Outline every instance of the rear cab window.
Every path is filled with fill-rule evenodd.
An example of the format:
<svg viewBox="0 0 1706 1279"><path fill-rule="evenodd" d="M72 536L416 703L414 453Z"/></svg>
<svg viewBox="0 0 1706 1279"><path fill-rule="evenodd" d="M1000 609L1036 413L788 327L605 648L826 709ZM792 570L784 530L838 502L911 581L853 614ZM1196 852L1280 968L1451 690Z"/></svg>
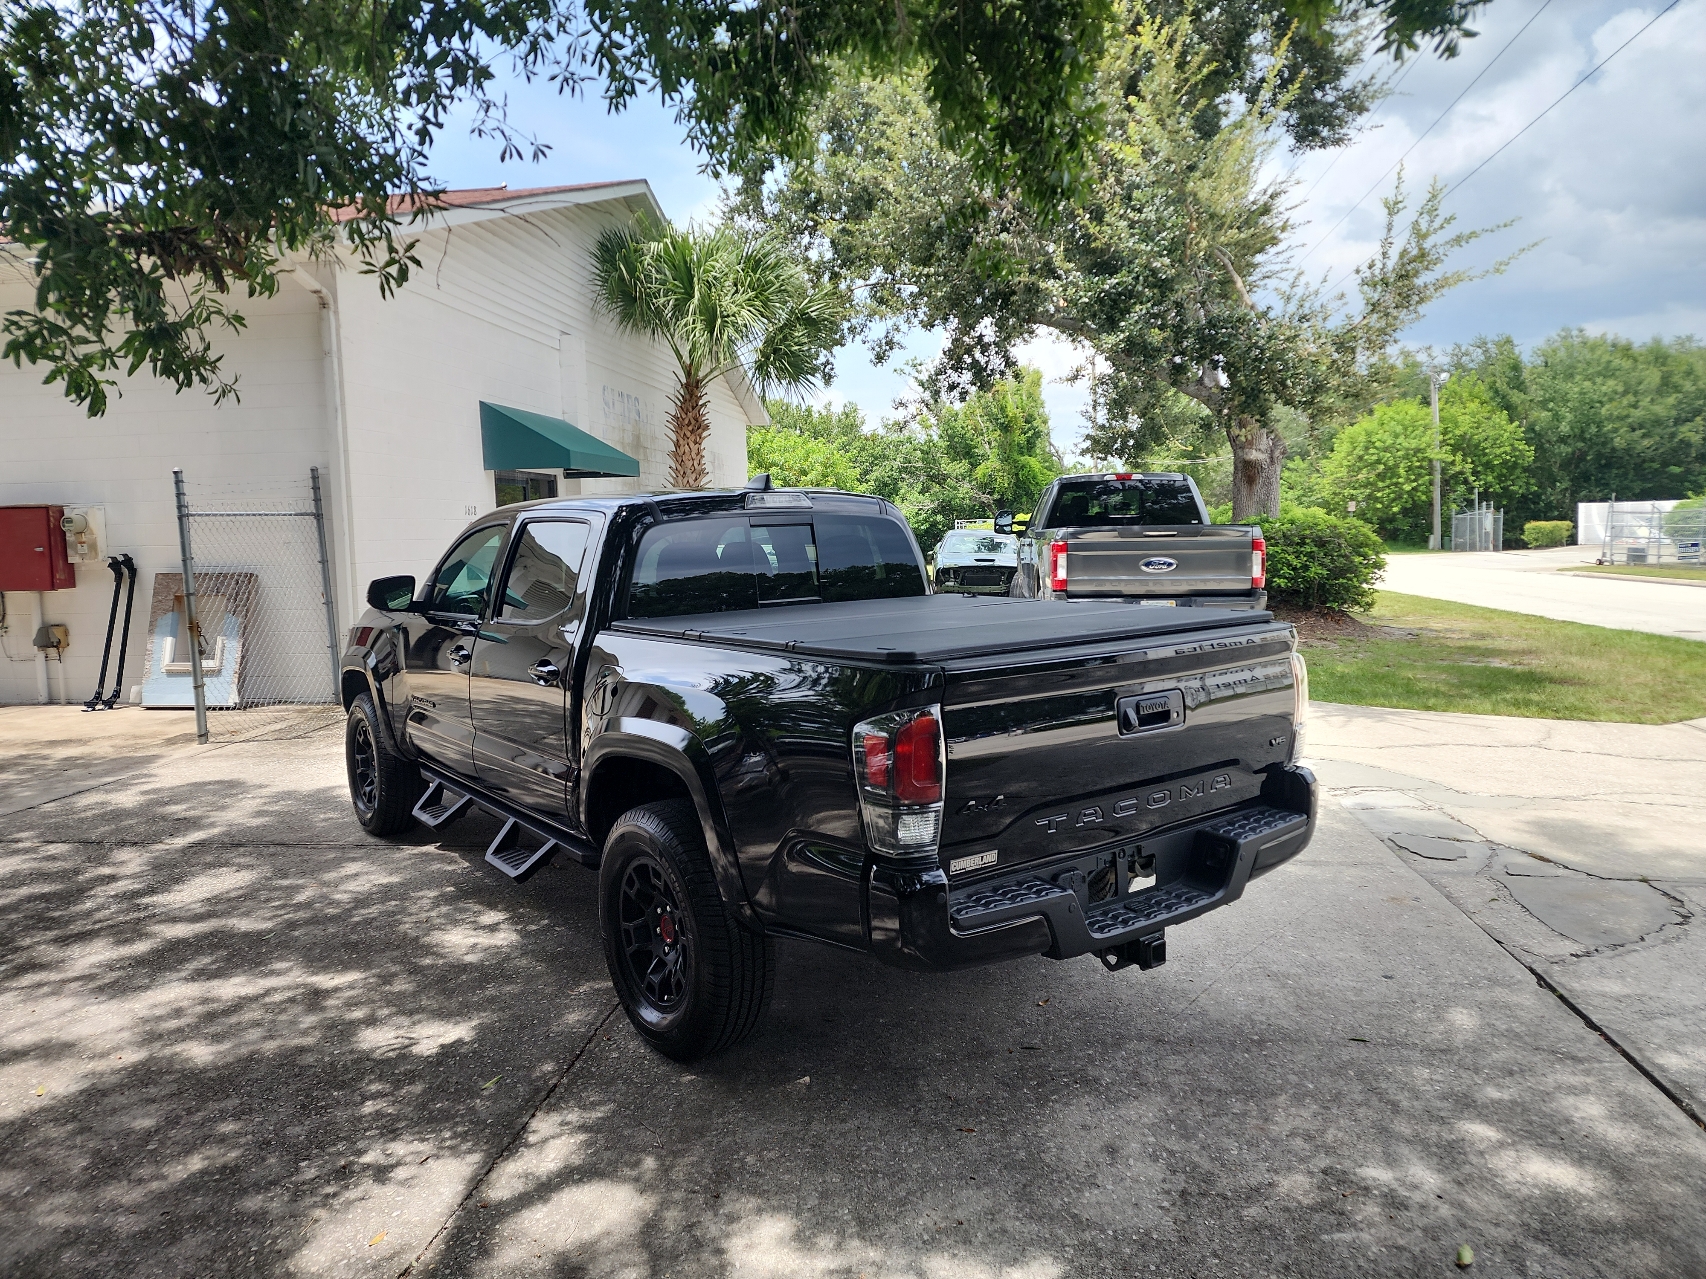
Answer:
<svg viewBox="0 0 1706 1279"><path fill-rule="evenodd" d="M1191 483L1183 477L1165 475L1141 475L1124 479L1093 477L1061 481L1049 509L1033 526L1041 528L1141 525L1202 525L1209 522Z"/></svg>
<svg viewBox="0 0 1706 1279"><path fill-rule="evenodd" d="M646 530L637 548L625 606L629 618L651 618L815 603L922 595L927 593L922 569L908 533L896 520L879 514L861 515L816 510L781 513L738 513L663 522Z"/></svg>

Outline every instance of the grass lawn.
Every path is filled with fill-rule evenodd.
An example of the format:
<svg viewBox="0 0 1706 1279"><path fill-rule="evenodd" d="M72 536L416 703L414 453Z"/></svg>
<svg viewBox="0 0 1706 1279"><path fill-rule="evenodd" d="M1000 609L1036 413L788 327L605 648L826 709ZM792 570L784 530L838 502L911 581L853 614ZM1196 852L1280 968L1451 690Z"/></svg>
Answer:
<svg viewBox="0 0 1706 1279"><path fill-rule="evenodd" d="M1307 645L1312 697L1330 702L1426 710L1575 720L1666 723L1706 716L1706 642L1566 622L1390 592L1379 592L1374 612L1361 618L1371 629L1355 636Z"/></svg>
<svg viewBox="0 0 1706 1279"><path fill-rule="evenodd" d="M1562 570L1569 572L1593 573L1617 576L1651 577L1706 581L1706 568L1689 565L1670 564L1666 565L1584 565Z"/></svg>

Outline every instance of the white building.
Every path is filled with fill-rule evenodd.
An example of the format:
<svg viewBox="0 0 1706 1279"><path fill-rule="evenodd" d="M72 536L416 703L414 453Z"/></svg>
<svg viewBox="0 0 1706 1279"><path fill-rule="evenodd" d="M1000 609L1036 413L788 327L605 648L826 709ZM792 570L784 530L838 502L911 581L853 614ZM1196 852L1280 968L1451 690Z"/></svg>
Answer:
<svg viewBox="0 0 1706 1279"><path fill-rule="evenodd" d="M194 507L214 497L238 505L305 493L311 465L322 477L337 625L352 624L368 580L393 573L426 574L460 526L516 495L515 477L485 469L481 404L503 406L571 424L638 463L634 479L570 479L557 453L519 459L537 475L533 485L562 493L641 491L665 487L669 448L665 420L676 379L674 361L662 346L619 332L594 303L590 275L591 247L602 229L645 211L662 216L647 182L634 181L522 190L451 191L428 223L411 228L422 268L388 300L370 275L299 264L272 299L237 299L248 328L214 339L241 397L219 405L198 389L179 394L145 374L122 379L104 417L89 418L35 367L0 364L0 506L39 504L99 508L105 522L101 556L128 551L140 569L124 690L141 682L153 574L180 568L171 469L183 468ZM36 702L45 681L54 700L84 701L95 688L112 590L112 575L99 559L79 566L75 590L6 593L0 702ZM762 404L745 381L724 379L711 389L710 486L738 486L746 477L745 426L766 421ZM16 247L0 257L0 311L30 307L30 270ZM65 625L70 633L62 668L40 663L31 639L41 622Z"/></svg>

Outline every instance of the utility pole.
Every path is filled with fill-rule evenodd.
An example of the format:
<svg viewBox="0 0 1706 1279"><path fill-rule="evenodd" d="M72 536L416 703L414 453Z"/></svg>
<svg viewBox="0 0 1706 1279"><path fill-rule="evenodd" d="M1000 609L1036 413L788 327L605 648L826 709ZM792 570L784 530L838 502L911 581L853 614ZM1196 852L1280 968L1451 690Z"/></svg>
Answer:
<svg viewBox="0 0 1706 1279"><path fill-rule="evenodd" d="M1441 444L1439 409L1439 388L1451 377L1449 372L1431 371L1429 375L1434 457L1432 465L1432 529L1428 549L1437 551L1442 549L1441 510L1441 462L1439 456Z"/></svg>

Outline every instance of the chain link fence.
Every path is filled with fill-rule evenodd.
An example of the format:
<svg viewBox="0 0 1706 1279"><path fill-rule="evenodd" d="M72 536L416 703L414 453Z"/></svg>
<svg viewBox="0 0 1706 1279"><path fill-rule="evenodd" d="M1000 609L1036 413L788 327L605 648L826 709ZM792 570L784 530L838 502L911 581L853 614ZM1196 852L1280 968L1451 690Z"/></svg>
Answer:
<svg viewBox="0 0 1706 1279"><path fill-rule="evenodd" d="M1702 565L1702 545L1706 540L1706 500L1698 498L1683 500L1612 502L1603 505L1604 517L1598 540L1598 563L1625 565Z"/></svg>
<svg viewBox="0 0 1706 1279"><path fill-rule="evenodd" d="M190 675L199 710L262 710L337 703L337 638L329 591L326 531L317 467L298 481L270 481L264 488L200 481L178 473L178 522L185 563L181 574L157 574L154 614L162 618L151 639L150 676L155 698L182 698L188 691L181 676ZM193 654L188 639L201 637Z"/></svg>
<svg viewBox="0 0 1706 1279"><path fill-rule="evenodd" d="M1455 552L1490 552L1503 550L1504 512L1483 504L1472 510L1459 512L1452 516L1451 540L1450 549Z"/></svg>

